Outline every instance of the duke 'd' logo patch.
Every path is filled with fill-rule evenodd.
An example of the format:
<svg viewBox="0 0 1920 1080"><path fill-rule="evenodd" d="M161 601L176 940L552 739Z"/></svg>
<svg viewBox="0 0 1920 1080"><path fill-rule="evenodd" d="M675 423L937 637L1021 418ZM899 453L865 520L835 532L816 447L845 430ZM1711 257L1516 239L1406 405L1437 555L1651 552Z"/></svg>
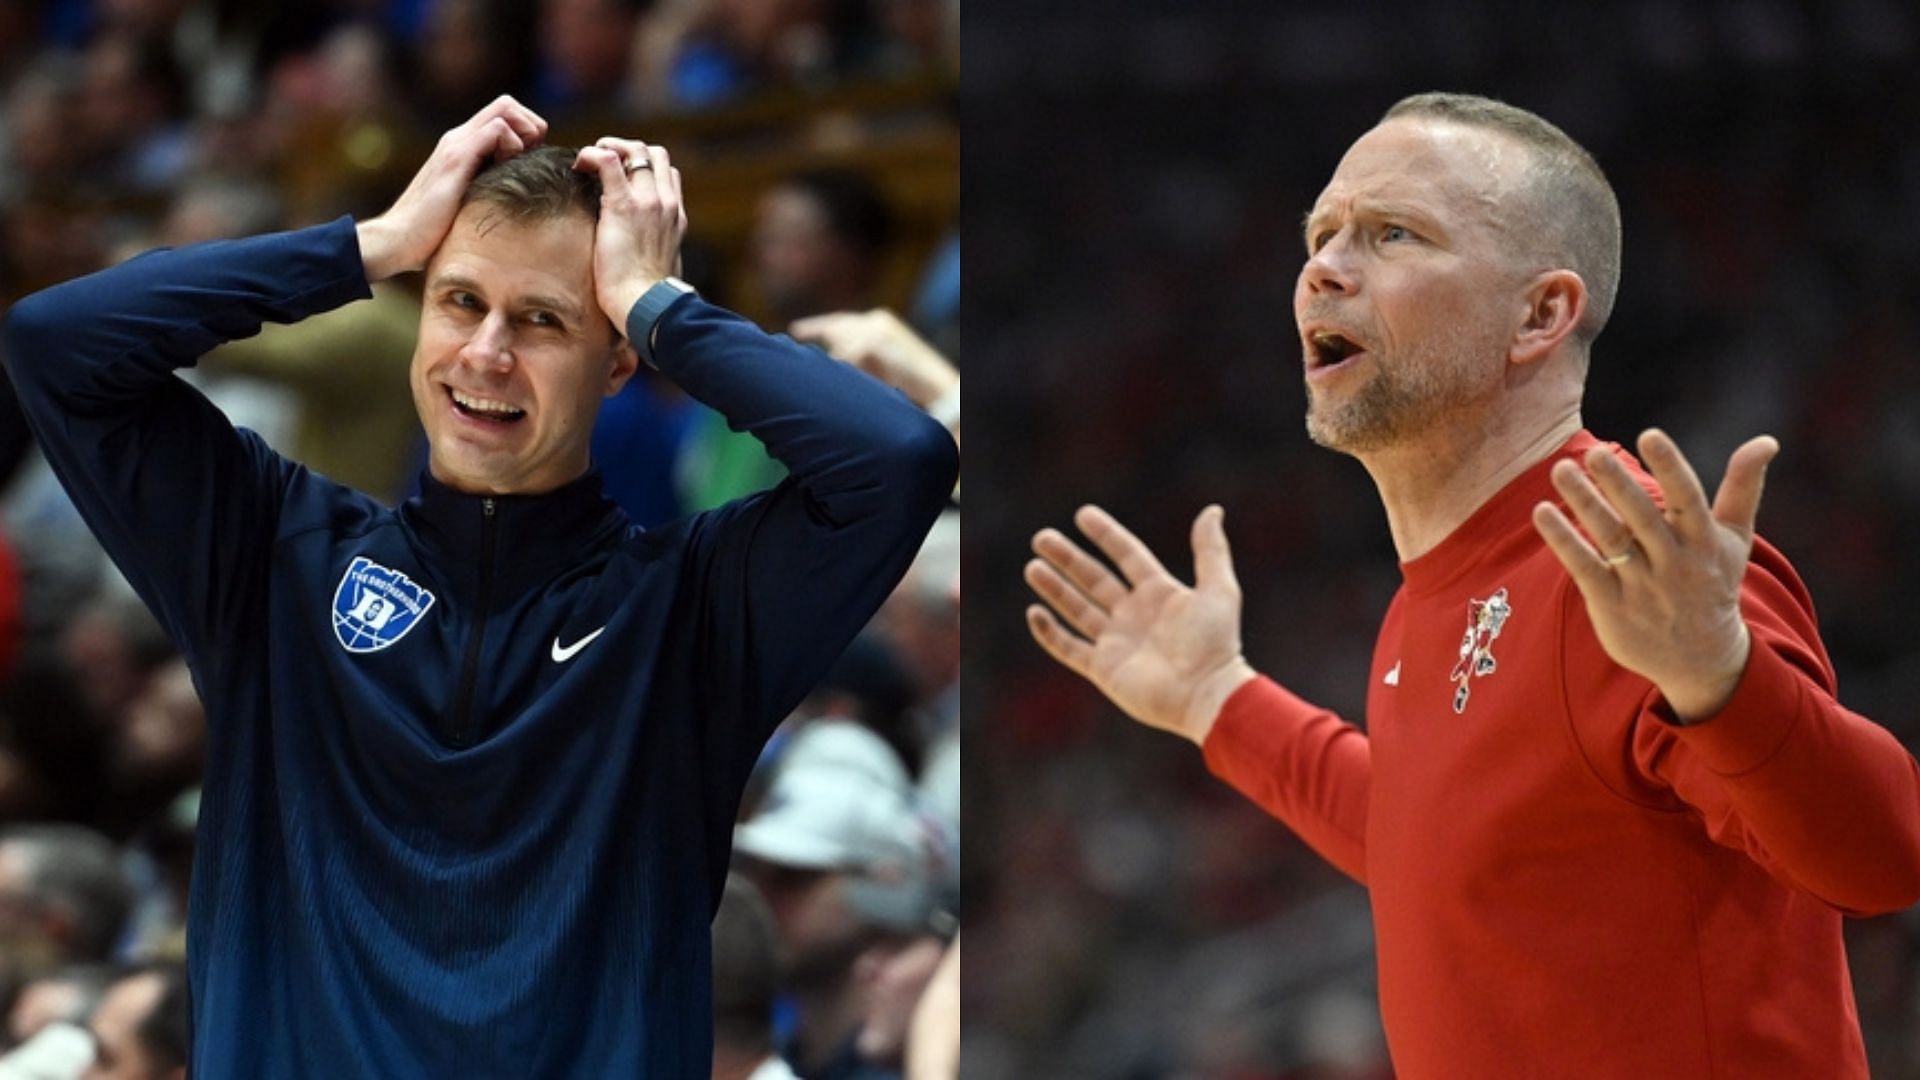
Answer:
<svg viewBox="0 0 1920 1080"><path fill-rule="evenodd" d="M362 653L378 651L395 643L409 631L434 602L434 596L402 573L375 563L365 556L355 556L341 580L333 601L332 625L339 643L349 652Z"/></svg>

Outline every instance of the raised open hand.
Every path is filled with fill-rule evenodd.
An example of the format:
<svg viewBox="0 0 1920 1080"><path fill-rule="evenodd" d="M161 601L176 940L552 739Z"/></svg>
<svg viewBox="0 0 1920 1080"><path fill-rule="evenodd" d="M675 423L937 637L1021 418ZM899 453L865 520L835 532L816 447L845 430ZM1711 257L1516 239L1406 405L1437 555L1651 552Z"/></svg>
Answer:
<svg viewBox="0 0 1920 1080"><path fill-rule="evenodd" d="M1203 743L1226 699L1255 673L1242 657L1240 622L1242 600L1223 526L1224 511L1213 505L1200 512L1191 530L1197 583L1191 588L1174 578L1139 539L1098 506L1083 506L1075 515L1075 524L1120 570L1119 576L1057 530L1044 528L1032 540L1037 558L1027 562L1023 578L1046 603L1028 606L1027 621L1035 640L1059 662L1091 682L1122 709L1144 723Z"/></svg>
<svg viewBox="0 0 1920 1080"><path fill-rule="evenodd" d="M1615 662L1655 683L1681 721L1703 720L1723 708L1744 673L1751 646L1750 634L1740 610L1740 589L1751 550L1766 466L1778 452L1778 442L1766 435L1749 440L1734 452L1711 508L1696 473L1670 437L1652 428L1637 442L1641 457L1660 487L1665 509L1656 504L1609 449L1588 451L1583 468L1569 460L1555 464L1551 479L1585 532L1585 537L1552 502L1535 506L1533 523L1581 590L1599 642Z"/></svg>

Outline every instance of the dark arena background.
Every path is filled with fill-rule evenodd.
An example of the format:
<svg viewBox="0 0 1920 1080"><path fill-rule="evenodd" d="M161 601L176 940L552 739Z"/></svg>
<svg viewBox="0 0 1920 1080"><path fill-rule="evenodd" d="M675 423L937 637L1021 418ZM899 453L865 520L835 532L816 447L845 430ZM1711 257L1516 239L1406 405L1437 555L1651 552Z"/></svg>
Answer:
<svg viewBox="0 0 1920 1080"><path fill-rule="evenodd" d="M1299 223L1347 146L1402 95L1435 88L1488 94L1539 112L1590 148L1619 192L1625 223L1624 281L1614 319L1595 347L1585 419L1602 436L1626 441L1651 424L1670 430L1713 486L1740 440L1771 431L1785 447L1769 476L1759 530L1791 557L1813 593L1844 701L1916 746L1920 738L1920 198L1920 12L1891 0L1476 5L1456 2L972 4L966 16L963 91L969 335L967 589L965 1075L981 1077L1375 1077L1389 1075L1378 1026L1366 896L1208 772L1191 746L1134 725L1031 643L1022 620L1028 536L1091 501L1107 506L1188 577L1187 524L1207 502L1223 503L1246 601L1245 642L1250 661L1308 698L1360 717L1373 633L1399 578L1383 515L1364 471L1308 442L1290 293L1303 258ZM1909 913L1849 923L1850 963L1875 1077L1920 1077L1920 917Z"/></svg>

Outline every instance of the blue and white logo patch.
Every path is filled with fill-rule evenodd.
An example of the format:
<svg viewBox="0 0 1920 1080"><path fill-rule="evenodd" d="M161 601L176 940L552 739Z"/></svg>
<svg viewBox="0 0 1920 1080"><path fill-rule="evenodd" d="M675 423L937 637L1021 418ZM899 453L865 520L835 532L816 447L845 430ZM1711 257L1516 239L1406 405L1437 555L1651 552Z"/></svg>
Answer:
<svg viewBox="0 0 1920 1080"><path fill-rule="evenodd" d="M346 650L355 653L375 652L392 645L407 633L434 602L434 596L402 573L380 565L363 556L356 556L343 576L334 596L332 622L337 639Z"/></svg>

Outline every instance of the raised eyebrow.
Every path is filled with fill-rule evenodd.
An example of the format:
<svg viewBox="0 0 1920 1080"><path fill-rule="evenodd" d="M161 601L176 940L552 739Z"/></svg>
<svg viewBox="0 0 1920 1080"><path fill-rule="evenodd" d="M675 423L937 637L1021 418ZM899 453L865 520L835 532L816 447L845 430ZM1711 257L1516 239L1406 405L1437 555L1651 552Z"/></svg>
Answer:
<svg viewBox="0 0 1920 1080"><path fill-rule="evenodd" d="M1423 233L1432 230L1432 221L1426 214L1411 206L1395 202L1375 201L1365 201L1354 204L1353 216L1373 219L1388 218L1395 219ZM1316 222L1325 216L1318 211L1309 211L1302 221L1303 240L1311 247Z"/></svg>

